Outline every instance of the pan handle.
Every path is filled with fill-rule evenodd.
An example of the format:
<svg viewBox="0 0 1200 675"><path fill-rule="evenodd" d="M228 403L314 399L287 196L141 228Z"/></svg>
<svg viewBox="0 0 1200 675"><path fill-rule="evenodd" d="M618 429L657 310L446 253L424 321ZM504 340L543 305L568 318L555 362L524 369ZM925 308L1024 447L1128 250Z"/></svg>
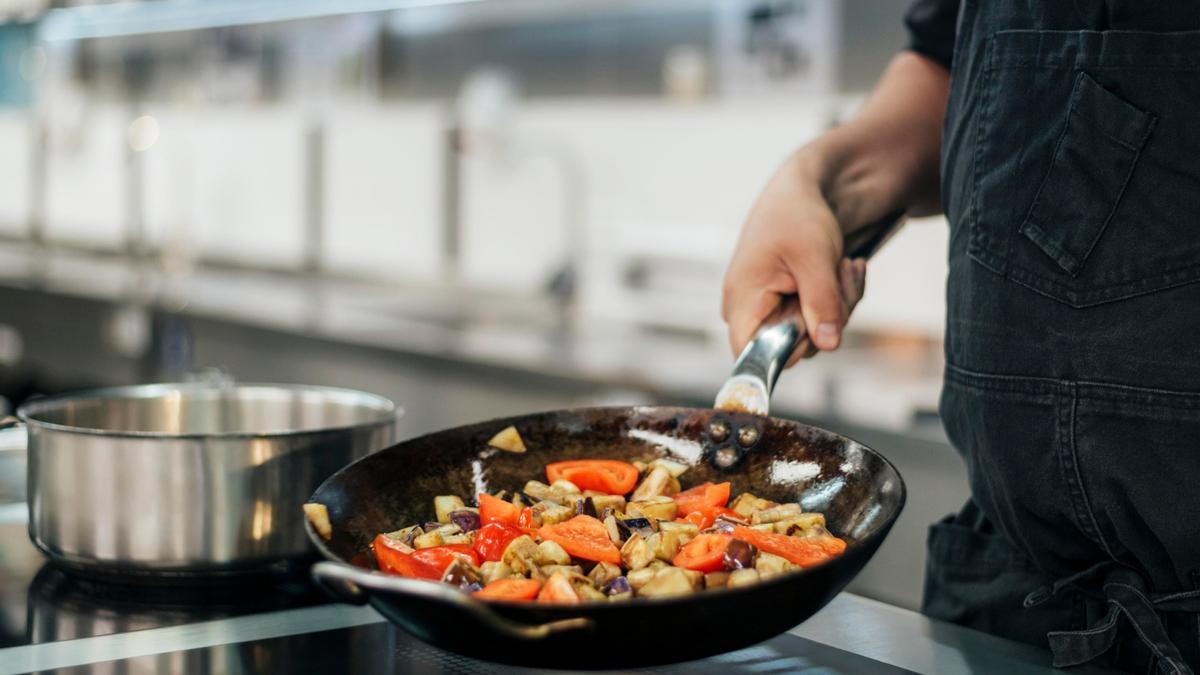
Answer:
<svg viewBox="0 0 1200 675"><path fill-rule="evenodd" d="M788 360L804 335L797 313L788 309L796 303L794 295L781 302L780 318L764 323L740 355L729 378L718 393L714 407L721 410L742 411L763 415L768 414L771 393ZM846 258L871 258L905 222L904 211L896 211L875 222L846 235L844 247Z"/></svg>
<svg viewBox="0 0 1200 675"><path fill-rule="evenodd" d="M399 593L452 606L467 614L479 624L507 638L529 641L538 641L562 632L590 629L593 625L592 618L576 617L532 625L521 623L502 616L494 611L486 604L451 586L425 581L385 575L330 561L320 561L313 566L312 575L316 583L339 600L352 604L366 604L370 591Z"/></svg>

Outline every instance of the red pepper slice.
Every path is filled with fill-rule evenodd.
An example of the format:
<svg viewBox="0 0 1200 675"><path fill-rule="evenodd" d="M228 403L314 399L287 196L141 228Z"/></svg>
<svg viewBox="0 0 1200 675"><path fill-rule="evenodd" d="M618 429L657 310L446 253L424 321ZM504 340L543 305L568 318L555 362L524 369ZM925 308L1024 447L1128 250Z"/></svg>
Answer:
<svg viewBox="0 0 1200 675"><path fill-rule="evenodd" d="M448 566L457 558L462 558L476 566L481 562L478 554L468 544L450 544L417 550L412 553L412 557L433 567L443 574Z"/></svg>
<svg viewBox="0 0 1200 675"><path fill-rule="evenodd" d="M371 547L380 570L387 573L406 577L439 580L442 575L441 569L413 557L402 543L380 534L372 542Z"/></svg>
<svg viewBox="0 0 1200 675"><path fill-rule="evenodd" d="M532 600L537 597L542 586L541 582L533 579L515 578L505 578L494 580L475 593L475 597L484 599L506 601L513 601Z"/></svg>
<svg viewBox="0 0 1200 675"><path fill-rule="evenodd" d="M474 542L474 549L483 561L500 561L504 551L512 540L524 534L520 529L501 523L490 523L477 530Z"/></svg>
<svg viewBox="0 0 1200 675"><path fill-rule="evenodd" d="M519 509L511 503L481 492L478 496L481 523L485 524L498 522L515 527L518 525Z"/></svg>
<svg viewBox="0 0 1200 675"><path fill-rule="evenodd" d="M732 534L734 538L748 542L761 550L784 558L802 567L810 567L840 555L846 549L846 542L834 536L798 537L776 533L759 531L743 526L735 526Z"/></svg>
<svg viewBox="0 0 1200 675"><path fill-rule="evenodd" d="M583 515L579 515L567 521L553 525L542 526L537 533L542 539L556 542L569 554L575 557L596 561L602 561L617 564L621 562L620 550L613 544L603 523L594 517Z"/></svg>
<svg viewBox="0 0 1200 675"><path fill-rule="evenodd" d="M729 534L709 533L696 536L679 550L672 562L675 566L703 572L711 572L724 569L724 560L725 552L733 538Z"/></svg>
<svg viewBox="0 0 1200 675"><path fill-rule="evenodd" d="M582 459L551 463L546 466L546 475L550 483L562 479L570 481L582 490L594 490L608 494L623 495L631 491L637 483L638 471L632 464L615 460Z"/></svg>
<svg viewBox="0 0 1200 675"><path fill-rule="evenodd" d="M680 513L689 514L695 511L702 511L706 507L725 507L730 495L730 482L715 484L708 482L679 493L674 496Z"/></svg>

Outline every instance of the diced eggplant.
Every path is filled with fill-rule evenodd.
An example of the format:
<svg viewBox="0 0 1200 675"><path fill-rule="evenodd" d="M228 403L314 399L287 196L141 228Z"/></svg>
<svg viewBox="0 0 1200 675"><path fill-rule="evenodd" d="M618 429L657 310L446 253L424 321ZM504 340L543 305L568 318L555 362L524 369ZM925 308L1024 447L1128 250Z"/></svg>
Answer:
<svg viewBox="0 0 1200 675"><path fill-rule="evenodd" d="M447 567L442 576L442 582L460 587L464 587L470 584L478 584L482 579L481 572L469 562L461 558L457 558Z"/></svg>
<svg viewBox="0 0 1200 675"><path fill-rule="evenodd" d="M618 546L621 546L624 541L616 517L610 514L609 514L602 521L606 528L609 537L612 542Z"/></svg>
<svg viewBox="0 0 1200 675"><path fill-rule="evenodd" d="M759 552L755 564L755 568L761 577L765 578L800 569L800 567L781 557L764 552Z"/></svg>
<svg viewBox="0 0 1200 675"><path fill-rule="evenodd" d="M542 541L538 546L538 552L535 558L536 563L541 566L550 565L571 565L571 557L562 546L555 542L551 541Z"/></svg>
<svg viewBox="0 0 1200 675"><path fill-rule="evenodd" d="M680 538L678 533L674 532L656 532L646 539L647 545L651 547L657 559L668 562L672 561L679 550L680 546Z"/></svg>
<svg viewBox="0 0 1200 675"><path fill-rule="evenodd" d="M414 541L416 537L425 533L419 525L414 525L409 527L392 532L385 535L392 539L410 546L414 546Z"/></svg>
<svg viewBox="0 0 1200 675"><path fill-rule="evenodd" d="M463 533L446 536L443 536L443 540L445 545L456 544L461 544L472 545L474 542L473 532L471 533Z"/></svg>
<svg viewBox="0 0 1200 675"><path fill-rule="evenodd" d="M734 588L751 585L756 583L760 580L760 576L757 570L753 569L741 569L730 572L729 576L726 583L726 588Z"/></svg>
<svg viewBox="0 0 1200 675"><path fill-rule="evenodd" d="M649 498L642 500L636 500L630 503L630 508L636 508L646 517L662 521L667 521L672 520L676 517L678 509L678 505L676 501L669 497L659 496Z"/></svg>
<svg viewBox="0 0 1200 675"><path fill-rule="evenodd" d="M724 555L724 568L727 570L732 570L752 568L755 566L755 556L757 552L756 548L750 543L741 540L733 539L726 548Z"/></svg>
<svg viewBox="0 0 1200 675"><path fill-rule="evenodd" d="M473 593L477 592L483 588L483 584L477 582L473 582L466 585L461 588L468 593Z"/></svg>
<svg viewBox="0 0 1200 675"><path fill-rule="evenodd" d="M628 580L625 576L618 576L605 584L602 588L604 593L609 596L615 596L625 594L631 594L633 589Z"/></svg>
<svg viewBox="0 0 1200 675"><path fill-rule="evenodd" d="M832 537L833 535L824 527L820 525L813 525L813 526L799 530L794 526L790 528L786 533L790 536L795 536L805 538L811 538Z"/></svg>
<svg viewBox="0 0 1200 675"><path fill-rule="evenodd" d="M799 504L793 503L787 503L772 507L755 511L751 517L751 523L755 524L774 523L782 521L792 520L800 517L803 512Z"/></svg>
<svg viewBox="0 0 1200 675"><path fill-rule="evenodd" d="M704 573L694 570L683 568L670 568L673 569L677 569L687 578L693 589L698 590L702 588Z"/></svg>
<svg viewBox="0 0 1200 675"><path fill-rule="evenodd" d="M586 578L583 573L582 568L578 565L566 565L551 564L547 565L540 565L538 566L542 574L548 577L556 573L560 573L568 577L581 577Z"/></svg>
<svg viewBox="0 0 1200 675"><path fill-rule="evenodd" d="M649 466L652 468L656 467L660 467L664 469L674 478L678 478L688 470L689 466L685 464L664 458L660 458L652 461Z"/></svg>
<svg viewBox="0 0 1200 675"><path fill-rule="evenodd" d="M627 582L635 592L654 578L657 572L656 570L647 568L640 569L629 571L626 575Z"/></svg>
<svg viewBox="0 0 1200 675"><path fill-rule="evenodd" d="M682 537L689 539L695 537L699 532L699 528L695 523L687 522L676 522L663 520L658 523L659 532L676 532Z"/></svg>
<svg viewBox="0 0 1200 675"><path fill-rule="evenodd" d="M438 531L443 525L449 523L442 523L438 521L426 521L422 526L423 532L429 532Z"/></svg>
<svg viewBox="0 0 1200 675"><path fill-rule="evenodd" d="M529 535L521 535L509 543L502 555L502 560L515 574L524 575L537 569L536 558L539 552L538 546Z"/></svg>
<svg viewBox="0 0 1200 675"><path fill-rule="evenodd" d="M695 592L695 587L692 581L683 569L671 567L659 571L652 579L637 590L637 596L642 597L669 597L687 595Z"/></svg>
<svg viewBox="0 0 1200 675"><path fill-rule="evenodd" d="M624 510L626 503L624 496L620 495L598 495L592 497L595 509L602 513L607 509L619 512Z"/></svg>
<svg viewBox="0 0 1200 675"><path fill-rule="evenodd" d="M530 497L534 502L549 501L556 503L563 503L561 494L552 490L550 486L535 480L530 480L524 485L523 492Z"/></svg>
<svg viewBox="0 0 1200 675"><path fill-rule="evenodd" d="M511 568L505 563L498 561L486 561L480 566L480 570L483 583L486 584L499 579L511 577L513 573Z"/></svg>
<svg viewBox="0 0 1200 675"><path fill-rule="evenodd" d="M550 487L551 489L557 491L563 495L581 495L581 489L571 481L564 479L554 480Z"/></svg>
<svg viewBox="0 0 1200 675"><path fill-rule="evenodd" d="M731 503L730 508L743 518L751 518L754 512L764 509L770 508L777 505L776 503L756 496L751 493L747 492L741 494Z"/></svg>
<svg viewBox="0 0 1200 675"><path fill-rule="evenodd" d="M573 508L566 507L551 501L542 501L532 507L532 512L535 522L543 525L556 524L568 520L576 515Z"/></svg>
<svg viewBox="0 0 1200 675"><path fill-rule="evenodd" d="M640 517L636 518L616 519L618 528L623 539L627 540L635 533L640 534L645 538L655 531L649 519Z"/></svg>
<svg viewBox="0 0 1200 675"><path fill-rule="evenodd" d="M459 527L461 532L468 532L477 530L481 527L480 517L477 510L467 509L459 509L449 513L449 522Z"/></svg>
<svg viewBox="0 0 1200 675"><path fill-rule="evenodd" d="M579 515L587 515L595 518L599 517L594 501L592 497L586 497L575 501L575 513Z"/></svg>
<svg viewBox="0 0 1200 675"><path fill-rule="evenodd" d="M444 545L445 541L443 536L439 531L435 530L415 537L413 540L412 546L417 549L421 549Z"/></svg>
<svg viewBox="0 0 1200 675"><path fill-rule="evenodd" d="M437 521L443 524L450 522L449 514L453 511L465 508L466 506L462 499L455 495L439 495L434 498L434 504Z"/></svg>
<svg viewBox="0 0 1200 675"><path fill-rule="evenodd" d="M608 597L596 587L589 578L581 576L570 576L568 579L574 589L581 599L586 600L604 600Z"/></svg>
<svg viewBox="0 0 1200 675"><path fill-rule="evenodd" d="M645 473L649 465L646 461L636 460L631 463L637 470L641 474Z"/></svg>
<svg viewBox="0 0 1200 675"><path fill-rule="evenodd" d="M626 542L620 551L624 566L631 570L638 570L650 564L656 557L653 549L640 534L634 533Z"/></svg>
<svg viewBox="0 0 1200 675"><path fill-rule="evenodd" d="M798 518L780 523L776 523L776 531L793 536L800 534L800 536L820 536L828 532L825 528L825 521L822 514L805 513Z"/></svg>
<svg viewBox="0 0 1200 675"><path fill-rule="evenodd" d="M711 572L704 575L704 588L709 589L725 587L728 581L731 572L721 571Z"/></svg>
<svg viewBox="0 0 1200 675"><path fill-rule="evenodd" d="M515 426L509 426L496 433L488 442L489 446L508 452L517 453L524 453L527 449Z"/></svg>
<svg viewBox="0 0 1200 675"><path fill-rule="evenodd" d="M621 569L618 565L607 562L600 562L592 568L588 575L589 577L597 587L603 587L613 580L621 576Z"/></svg>
<svg viewBox="0 0 1200 675"><path fill-rule="evenodd" d="M661 467L655 467L650 470L646 477L633 493L631 497L632 501L642 501L652 497L665 495L673 479L669 472L665 469Z"/></svg>
<svg viewBox="0 0 1200 675"><path fill-rule="evenodd" d="M766 532L774 532L774 523L764 523L766 524L750 525L749 528L751 529Z"/></svg>
<svg viewBox="0 0 1200 675"><path fill-rule="evenodd" d="M331 539L332 535L332 527L327 508L324 504L316 503L305 503L303 506L303 511L306 517L312 525L314 529L322 539L327 541Z"/></svg>

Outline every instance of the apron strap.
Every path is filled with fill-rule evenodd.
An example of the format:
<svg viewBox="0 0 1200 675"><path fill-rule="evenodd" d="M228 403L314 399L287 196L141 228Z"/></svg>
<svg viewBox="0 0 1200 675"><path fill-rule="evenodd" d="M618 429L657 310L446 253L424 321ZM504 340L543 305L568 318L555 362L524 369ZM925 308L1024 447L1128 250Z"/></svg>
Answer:
<svg viewBox="0 0 1200 675"><path fill-rule="evenodd" d="M1110 650L1119 636L1123 623L1128 623L1141 641L1155 656L1158 671L1164 675L1192 675L1193 671L1186 663L1178 649L1171 641L1159 616L1160 612L1200 612L1200 590L1158 594L1147 593L1145 584L1138 574L1126 568L1118 568L1109 572L1102 587L1109 609L1101 620L1083 630L1067 631L1052 631L1047 635L1053 655L1053 666L1067 667L1092 661ZM1047 589L1038 589L1026 597L1025 606L1030 607L1045 601L1060 591L1095 573L1099 565L1057 582Z"/></svg>

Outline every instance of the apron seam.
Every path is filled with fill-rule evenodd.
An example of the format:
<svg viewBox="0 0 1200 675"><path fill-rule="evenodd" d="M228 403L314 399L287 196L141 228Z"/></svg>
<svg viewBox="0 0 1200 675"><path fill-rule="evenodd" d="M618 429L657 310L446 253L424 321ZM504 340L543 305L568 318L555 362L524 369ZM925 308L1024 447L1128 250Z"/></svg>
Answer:
<svg viewBox="0 0 1200 675"><path fill-rule="evenodd" d="M1112 549L1101 532L1082 481L1082 476L1076 451L1075 426L1078 398L1076 394L1076 383L1064 381L1060 385L1060 398L1058 402L1059 432L1059 462L1067 485L1073 512L1079 529L1101 547L1110 559L1115 559Z"/></svg>

